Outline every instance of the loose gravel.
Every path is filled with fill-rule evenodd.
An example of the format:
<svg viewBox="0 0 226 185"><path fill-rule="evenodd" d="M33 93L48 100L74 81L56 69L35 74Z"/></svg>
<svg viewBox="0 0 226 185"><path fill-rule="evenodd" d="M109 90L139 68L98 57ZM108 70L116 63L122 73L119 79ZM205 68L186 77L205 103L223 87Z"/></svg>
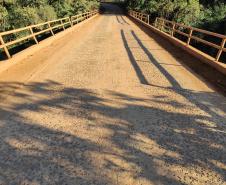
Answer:
<svg viewBox="0 0 226 185"><path fill-rule="evenodd" d="M106 13L88 22L52 45L16 64L0 74L0 185L7 185L135 185L175 185L179 184L200 185L226 185L226 98L214 91L207 82L183 65L183 60L194 60L184 53L167 43L163 43L155 34L148 35L130 19L123 15L117 5L105 5ZM170 48L170 52L164 48Z"/></svg>

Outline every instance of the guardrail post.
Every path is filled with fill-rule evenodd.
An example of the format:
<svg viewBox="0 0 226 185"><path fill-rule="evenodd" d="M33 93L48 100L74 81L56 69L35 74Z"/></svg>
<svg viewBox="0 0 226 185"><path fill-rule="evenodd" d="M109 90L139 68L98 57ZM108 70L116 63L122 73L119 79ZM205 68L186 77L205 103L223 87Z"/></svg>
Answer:
<svg viewBox="0 0 226 185"><path fill-rule="evenodd" d="M174 35L175 27L176 25L174 21L172 28L171 36L173 37Z"/></svg>
<svg viewBox="0 0 226 185"><path fill-rule="evenodd" d="M48 22L48 25L52 35L54 36L55 35L51 26L50 22Z"/></svg>
<svg viewBox="0 0 226 185"><path fill-rule="evenodd" d="M165 21L164 20L163 18L162 21L160 31L163 31Z"/></svg>
<svg viewBox="0 0 226 185"><path fill-rule="evenodd" d="M34 34L32 27L30 26L29 28L33 38L37 45L39 43L38 40L37 40L35 35Z"/></svg>
<svg viewBox="0 0 226 185"><path fill-rule="evenodd" d="M73 26L73 22L72 21L70 16L69 19L68 17L71 27Z"/></svg>
<svg viewBox="0 0 226 185"><path fill-rule="evenodd" d="M154 27L158 28L157 27L157 24L158 18L156 18L154 23Z"/></svg>
<svg viewBox="0 0 226 185"><path fill-rule="evenodd" d="M76 24L78 24L78 15L76 15Z"/></svg>
<svg viewBox="0 0 226 185"><path fill-rule="evenodd" d="M194 29L190 28L189 36L187 41L187 45L191 44L190 43L193 31L193 30Z"/></svg>
<svg viewBox="0 0 226 185"><path fill-rule="evenodd" d="M62 25L64 30L65 30L65 26L62 20L60 20L61 24Z"/></svg>
<svg viewBox="0 0 226 185"><path fill-rule="evenodd" d="M148 20L147 21L148 24L150 24L150 15L147 15Z"/></svg>
<svg viewBox="0 0 226 185"><path fill-rule="evenodd" d="M1 35L0 36L0 41L3 46L3 48L8 58L11 58L11 56L9 52L7 46L6 48L5 43Z"/></svg>
<svg viewBox="0 0 226 185"><path fill-rule="evenodd" d="M222 53L224 47L226 42L226 38L222 38L222 40L220 48L218 51L216 58L216 62L218 62Z"/></svg>

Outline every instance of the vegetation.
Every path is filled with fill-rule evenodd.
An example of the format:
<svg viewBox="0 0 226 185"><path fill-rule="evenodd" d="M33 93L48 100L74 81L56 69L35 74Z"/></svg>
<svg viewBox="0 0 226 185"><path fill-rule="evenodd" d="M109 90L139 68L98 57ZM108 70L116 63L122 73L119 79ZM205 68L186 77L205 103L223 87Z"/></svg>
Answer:
<svg viewBox="0 0 226 185"><path fill-rule="evenodd" d="M76 14L82 12L98 8L99 4L97 0L0 0L0 31L10 30L13 29L23 27L28 25L35 24L58 18L62 18L67 16L71 16Z"/></svg>
<svg viewBox="0 0 226 185"><path fill-rule="evenodd" d="M226 34L226 4L225 0L127 0L127 8L150 14L153 19L158 16L163 17L167 19L193 26L216 32L223 34Z"/></svg>

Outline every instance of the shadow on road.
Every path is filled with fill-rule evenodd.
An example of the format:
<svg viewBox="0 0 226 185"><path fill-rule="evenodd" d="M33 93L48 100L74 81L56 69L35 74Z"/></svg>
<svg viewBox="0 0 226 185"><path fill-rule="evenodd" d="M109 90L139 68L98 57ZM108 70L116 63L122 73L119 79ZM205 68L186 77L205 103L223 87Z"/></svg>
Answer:
<svg viewBox="0 0 226 185"><path fill-rule="evenodd" d="M221 161L222 164L226 165L226 160L223 156L226 154L225 150L220 151L213 148L211 150L211 145L216 145L220 144L224 149L226 144L226 138L225 129L226 120L224 116L215 112L220 109L225 115L226 109L226 103L217 101L216 102L218 95L214 93L201 92L199 93L191 91L192 90L183 89L177 81L165 68L161 66L159 61L157 61L150 51L146 48L134 31L130 31L133 38L138 44L141 49L142 49L149 59L149 62L153 64L164 76L170 83L172 87L163 87L150 84L148 82L137 62L130 48L129 43L126 38L123 30L121 30L121 36L126 50L130 59L132 65L136 73L138 78L142 84L148 85L152 86L156 88L172 91L184 98L193 105L194 105L207 114L211 117L206 118L198 116L190 116L184 117L181 115L175 114L171 117L168 112L163 112L158 115L165 120L164 117L168 117L169 121L165 121L168 123L162 125L163 120L159 123L168 130L164 133L159 134L164 136L168 139L163 139L164 137L155 136L159 138L157 142L163 147L168 150L175 151L179 152L183 158L182 163L175 162L181 165L196 165L201 166L204 164L215 170L218 173L222 175L226 181L225 169L222 169L213 164L212 161ZM194 129L197 134L182 134L185 142L184 144L177 143L178 139L175 132L174 133L170 131L175 129L179 128L180 132L186 132L186 130ZM214 123L214 127L219 129L217 131L210 131L212 127L208 127L204 125L204 123L207 121ZM161 100L165 98L161 96L162 97L155 97L153 100L165 105L165 102ZM180 101L176 102L169 102L173 106L179 106L183 107L186 105L180 105ZM169 120L173 117L172 121ZM175 115L175 119L173 118ZM150 138L154 139L153 137Z"/></svg>
<svg viewBox="0 0 226 185"><path fill-rule="evenodd" d="M142 98L113 91L105 91L100 94L89 89L80 89L71 87L52 81L23 83L9 82L0 82L0 184L74 184L78 185L83 184L88 185L121 184L129 177L140 182L144 180L148 183L168 185L184 184L185 178L189 178L191 183L202 178L206 179L205 184L215 184L210 180L221 178L226 181L226 150L226 124L225 117L218 112L226 112L225 102L216 103L219 98L216 93L198 92L182 89L178 82L160 65L135 32L130 32L131 35L153 64L168 80L172 87L162 87L149 84L132 53L123 29L121 34L127 53L141 83L148 85L164 93L160 95L154 95L147 98ZM211 174L205 173L209 168L217 177L210 177ZM176 94L181 99L172 99L172 93ZM190 109L198 109L197 113L190 114ZM170 107L171 111L164 110L164 107ZM181 173L173 173L174 168ZM69 124L71 128L63 128ZM106 132L105 138L100 136ZM186 169L190 169L191 173L187 173ZM79 126L79 120L83 123ZM179 100L183 99L186 104Z"/></svg>
<svg viewBox="0 0 226 185"><path fill-rule="evenodd" d="M156 107L161 104L182 109L188 106L178 101L172 100L166 96L156 96L144 99L112 91L105 91L111 98L103 98L91 90L66 87L56 82L48 81L41 83L31 83L27 84L13 83L0 83L1 97L10 92L8 99L13 101L9 103L0 102L0 184L29 184L33 183L42 184L115 184L107 172L123 173L128 172L135 179L145 179L149 182L164 184L183 184L183 179L179 180L176 174L164 175L158 172L171 165L183 168L192 168L197 166L203 169L209 168L226 180L224 167L226 163L225 118L211 111L214 106L215 94L202 92L185 92L176 91L204 111L207 115L190 114L166 111ZM104 139L106 143L111 143L112 145L102 145L93 139L86 139L77 135L64 132L44 126L46 122L52 121L50 116L46 121L45 115L55 111L55 116L63 115L74 120L81 119L85 120L91 133L98 133L99 129L103 129L113 133ZM192 97L201 97L207 95L212 102L208 102L208 108L204 109ZM27 114L38 114L43 117L42 122L37 122ZM94 154L98 156L106 156L99 159L100 167L95 166L92 158ZM118 101L122 105L117 107L106 104L113 101ZM128 171L127 165L140 169L139 171ZM122 165L113 159L121 160L126 165ZM164 89L170 94L172 89ZM209 125L205 123L210 121L213 125ZM177 157L170 155L170 153L175 153ZM122 153L115 152L118 148ZM19 92L12 90L20 88ZM72 123L76 129L76 122ZM100 115L98 118L92 115ZM186 97L184 93L190 94ZM157 156L156 151L160 152ZM163 164L160 168L159 164Z"/></svg>
<svg viewBox="0 0 226 185"><path fill-rule="evenodd" d="M133 18L129 17L128 18L139 27L148 35L159 44L163 48L174 56L180 63L194 74L197 75L197 74L203 78L210 83L217 90L226 95L226 80L225 75L224 75L217 70L212 67L208 65L206 65L201 61L183 50L175 46L164 38L159 35L158 34L151 31L151 30L140 23L136 21Z"/></svg>
<svg viewBox="0 0 226 185"><path fill-rule="evenodd" d="M140 82L141 83L145 85L148 85L149 84L147 80L142 71L137 63L135 58L130 48L126 39L125 34L123 30L121 30L121 36L126 50L131 63L135 71Z"/></svg>

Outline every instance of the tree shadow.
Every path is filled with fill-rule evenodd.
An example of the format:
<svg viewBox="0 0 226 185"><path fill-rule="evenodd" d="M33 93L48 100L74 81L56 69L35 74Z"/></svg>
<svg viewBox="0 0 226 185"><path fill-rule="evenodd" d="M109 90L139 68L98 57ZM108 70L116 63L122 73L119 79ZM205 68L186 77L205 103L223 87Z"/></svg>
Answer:
<svg viewBox="0 0 226 185"><path fill-rule="evenodd" d="M216 166L210 161L221 161L222 164L226 165L225 154L225 148L226 140L225 130L226 118L225 114L226 110L226 103L224 98L215 93L200 92L196 92L182 88L175 78L159 63L148 49L144 45L134 31L131 31L131 34L140 47L149 59L149 60L170 83L172 87L163 87L146 83L148 85L158 89L173 92L182 97L192 105L193 105L208 115L209 116L190 116L171 113L166 112L158 113L162 110L156 110L156 114L160 116L162 121L159 121L157 127L165 127L166 131L161 132L161 137L157 136L155 137L151 136L156 130L149 131L148 137L151 138L168 151L177 151L183 159L177 162L173 158L169 159L164 159L168 162L172 160L172 164L187 165L196 165L201 166L204 164L208 166L218 173L221 174L224 180L226 179L226 173L225 169ZM123 42L132 64L136 72L139 71L137 75L142 84L142 79L146 79L142 72L142 71L134 57L123 30L121 30L121 34ZM166 97L159 96L161 97L154 97L150 103L168 104L174 107L181 108L186 106L179 103L181 102L172 100L168 101L162 101ZM213 131L211 126L206 126L204 122L212 122L217 130ZM211 145L221 145L223 150L215 148ZM186 133L186 131L191 129L194 130L195 134ZM175 132L176 128L180 130L179 133ZM186 143L180 141L180 136L185 142ZM155 112L153 109L149 113ZM144 129L147 129L146 124ZM163 122L167 119L166 123Z"/></svg>
<svg viewBox="0 0 226 185"><path fill-rule="evenodd" d="M83 89L63 88L57 91L55 88L61 86L56 82L48 81L44 83L33 83L29 84L15 83L0 83L1 97L8 95L8 101L0 103L0 179L0 184L105 184L109 181L104 177L98 178L97 169L95 169L89 157L89 152L99 152L99 146L91 141L63 131L51 129L38 122L34 121L22 113L28 111L32 113L37 113L44 114L52 109L58 109L65 112L65 114L72 115L80 114L85 116L77 106L79 101L83 98L91 103L100 101L93 93ZM57 93L62 94L54 98L50 95ZM9 103L13 97L16 101ZM49 117L49 120L53 119L55 117ZM42 95L44 98L37 98ZM23 90L18 92L18 88ZM85 103L79 106L85 106Z"/></svg>
<svg viewBox="0 0 226 185"><path fill-rule="evenodd" d="M225 119L207 110L205 115L197 113L191 114L185 113L193 107L183 102L170 99L171 88L164 88L165 95L157 95L146 99L113 91L105 91L103 97L93 90L68 87L53 81L48 81L40 83L35 82L26 84L16 83L0 83L1 97L7 97L7 101L1 101L0 106L0 184L102 184L126 184L127 176L120 178L120 174L126 174L134 180L134 184L138 184L145 180L149 183L160 184L186 184L181 177L191 178L189 174L179 174L169 170L173 165L180 169L191 168L198 171L204 171L209 167L218 175L225 179L225 168L217 165L226 163L225 158ZM63 131L59 128L50 125L62 121L60 115L65 119L70 117L71 131ZM86 131L88 135L97 134L91 137L85 137L72 132L78 125L76 120L83 120L84 126L82 132ZM176 109L177 111L168 111L160 108L163 104ZM206 92L188 92L198 97L204 96ZM113 181L109 174L118 175L118 181ZM100 134L105 131L111 133L102 138ZM206 122L214 123L214 127L205 123ZM185 112L178 111L185 108ZM35 119L38 115L41 119ZM101 145L100 139L104 141ZM158 89L162 87L152 87ZM111 105L113 103L120 106ZM210 109L213 104L209 104Z"/></svg>
<svg viewBox="0 0 226 185"><path fill-rule="evenodd" d="M76 88L49 80L42 82L19 83L15 82L0 82L0 184L90 184L94 185L115 184L161 184L165 185L190 184L224 184L226 180L226 150L226 128L225 124L226 100L214 93L206 92L199 92L183 89L177 81L166 69L162 67L152 54L144 45L139 37L132 31L131 35L156 68L171 82L171 87L165 87L149 84L145 76L137 63L127 39L122 29L121 34L127 53L140 81L156 93L150 95L146 98L114 91L105 91L100 93L96 90ZM110 14L114 13L113 8Z"/></svg>

